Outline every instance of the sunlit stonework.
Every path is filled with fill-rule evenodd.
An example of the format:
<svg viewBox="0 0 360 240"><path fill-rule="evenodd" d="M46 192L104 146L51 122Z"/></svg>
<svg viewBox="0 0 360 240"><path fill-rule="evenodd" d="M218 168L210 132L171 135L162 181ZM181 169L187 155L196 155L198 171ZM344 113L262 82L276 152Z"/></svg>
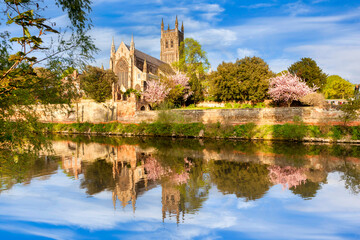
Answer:
<svg viewBox="0 0 360 240"><path fill-rule="evenodd" d="M181 30L178 29L178 20L176 16L175 29L170 29L170 25L165 31L163 20L161 26L161 34L160 45L161 47L160 60L145 53L135 48L134 36L132 37L130 45L125 44L123 40L117 50L116 50L113 38L110 57L110 68L118 77L118 82L114 85L113 98L115 100L124 100L127 98L121 94L125 92L129 89L134 89L138 91L144 91L147 86L147 81L154 79L158 79L162 74L163 76L175 73L171 65L174 62L179 60L180 52L180 45L184 40L184 27L182 23Z"/></svg>

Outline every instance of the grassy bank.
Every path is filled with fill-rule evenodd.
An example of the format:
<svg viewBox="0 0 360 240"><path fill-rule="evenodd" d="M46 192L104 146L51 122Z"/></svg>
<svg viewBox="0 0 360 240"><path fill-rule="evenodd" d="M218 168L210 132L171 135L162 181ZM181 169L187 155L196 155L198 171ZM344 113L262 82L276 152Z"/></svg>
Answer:
<svg viewBox="0 0 360 240"><path fill-rule="evenodd" d="M122 135L145 136L161 136L184 137L224 138L255 139L281 140L304 141L331 141L348 142L360 140L360 126L334 126L326 125L320 126L306 125L302 123L275 125L258 125L251 123L233 126L218 123L214 124L190 123L162 123L158 122L152 123L130 124L116 123L111 123L96 124L90 123L74 123L70 124L54 123L44 123L47 131L53 133L75 133L96 134L107 135L105 134Z"/></svg>

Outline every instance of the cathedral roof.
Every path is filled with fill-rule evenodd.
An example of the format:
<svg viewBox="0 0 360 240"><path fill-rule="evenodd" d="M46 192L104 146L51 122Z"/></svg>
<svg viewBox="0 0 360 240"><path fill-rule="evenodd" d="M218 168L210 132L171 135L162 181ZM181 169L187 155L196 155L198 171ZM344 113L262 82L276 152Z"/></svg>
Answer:
<svg viewBox="0 0 360 240"><path fill-rule="evenodd" d="M147 64L151 64L156 66L158 68L165 73L173 74L175 73L174 71L169 64L162 61L143 52L135 48L135 57L140 59L144 61L146 58ZM130 46L126 44L125 44L128 49L129 50L130 50Z"/></svg>

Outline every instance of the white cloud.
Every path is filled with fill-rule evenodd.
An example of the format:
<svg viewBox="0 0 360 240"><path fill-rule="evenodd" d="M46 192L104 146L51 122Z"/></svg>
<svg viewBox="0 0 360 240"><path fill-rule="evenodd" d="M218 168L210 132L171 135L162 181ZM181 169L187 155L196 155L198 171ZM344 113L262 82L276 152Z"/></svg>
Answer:
<svg viewBox="0 0 360 240"><path fill-rule="evenodd" d="M275 6L275 4L271 3L260 3L256 4L248 5L241 6L239 7L244 8L252 9L265 8Z"/></svg>
<svg viewBox="0 0 360 240"><path fill-rule="evenodd" d="M243 48L238 48L237 51L237 55L239 59L246 57L258 56L258 55L257 51L251 49Z"/></svg>
<svg viewBox="0 0 360 240"><path fill-rule="evenodd" d="M277 59L273 59L267 62L269 63L270 69L276 73L280 72L287 69L293 62L294 64L294 60L289 59L285 59L279 58Z"/></svg>

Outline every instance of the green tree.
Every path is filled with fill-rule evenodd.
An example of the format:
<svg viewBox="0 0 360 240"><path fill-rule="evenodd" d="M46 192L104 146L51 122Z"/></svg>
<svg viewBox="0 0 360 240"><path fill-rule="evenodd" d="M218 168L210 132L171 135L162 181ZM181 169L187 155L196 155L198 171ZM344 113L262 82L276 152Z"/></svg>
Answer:
<svg viewBox="0 0 360 240"><path fill-rule="evenodd" d="M210 65L206 55L206 52L202 49L201 44L197 41L191 38L187 38L180 44L180 56L179 61L174 63L175 68L182 72L186 73L190 80L189 82L191 90L193 93L189 99L190 101L195 103L201 101L203 98L204 93L205 77L206 71L209 69Z"/></svg>
<svg viewBox="0 0 360 240"><path fill-rule="evenodd" d="M60 32L60 28L55 27L57 23L45 17L47 5L47 1L23 0L6 0L1 3L3 8L3 16L0 21L10 30L18 28L21 36L16 36L7 32L1 33L0 50L1 59L0 64L0 147L19 152L39 150L40 146L45 138L39 138L43 125L39 123L34 110L35 104L64 103L70 103L72 96L66 86L61 81L61 72L71 66L80 66L89 60L96 49L91 39L86 33L91 27L88 15L90 11L90 0L55 0L56 4L66 13L71 24ZM40 63L48 70L33 68ZM12 52L12 49L20 49L16 52ZM15 44L20 45L15 48Z"/></svg>
<svg viewBox="0 0 360 240"><path fill-rule="evenodd" d="M346 99L352 97L354 93L354 86L353 84L337 75L332 75L328 77L327 78L326 84L324 87L323 93L327 99Z"/></svg>
<svg viewBox="0 0 360 240"><path fill-rule="evenodd" d="M277 73L276 76L281 76L281 75L289 73L289 71L288 70L284 70L282 71Z"/></svg>
<svg viewBox="0 0 360 240"><path fill-rule="evenodd" d="M80 76L81 87L85 92L86 95L93 99L97 102L105 102L105 100L110 99L112 92L112 85L116 80L116 75L110 70L104 70L100 68L91 66L87 66L84 74Z"/></svg>
<svg viewBox="0 0 360 240"><path fill-rule="evenodd" d="M306 82L309 87L317 87L321 90L322 90L326 83L327 73L326 75L313 59L309 58L302 58L300 61L296 62L289 67L288 70L290 73L295 74Z"/></svg>
<svg viewBox="0 0 360 240"><path fill-rule="evenodd" d="M210 93L219 101L261 101L266 98L269 85L268 79L275 75L273 74L267 64L263 59L256 57L245 57L245 58L238 60L234 63L226 63L224 62L218 66L217 71L211 74L210 78L211 84Z"/></svg>

